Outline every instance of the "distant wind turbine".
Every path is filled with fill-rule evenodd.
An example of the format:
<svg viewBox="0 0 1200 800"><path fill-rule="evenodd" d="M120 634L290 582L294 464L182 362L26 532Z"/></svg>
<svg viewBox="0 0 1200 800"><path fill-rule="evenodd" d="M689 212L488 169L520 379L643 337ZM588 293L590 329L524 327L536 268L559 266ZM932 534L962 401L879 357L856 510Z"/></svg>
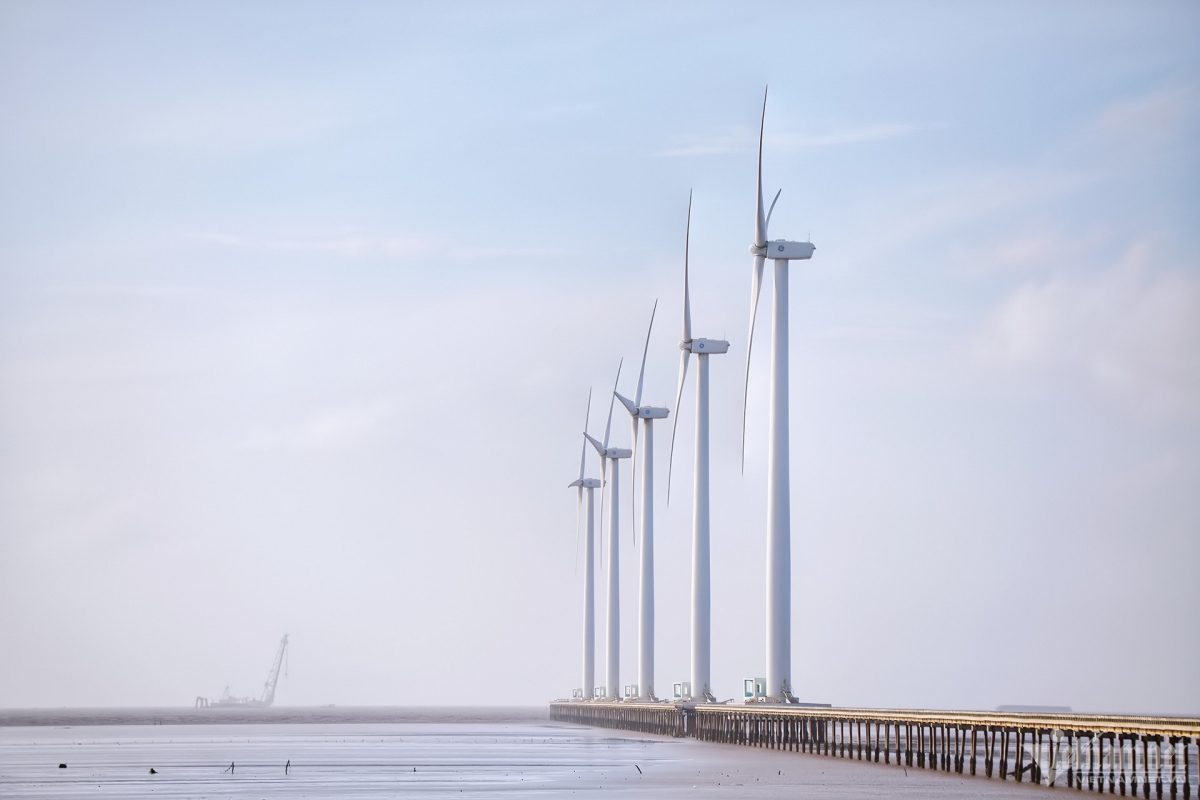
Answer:
<svg viewBox="0 0 1200 800"><path fill-rule="evenodd" d="M769 220L779 193L765 216L762 187L762 157L767 95L765 90L758 153L757 194L754 240L751 249L754 261L744 397L742 461L744 471L745 438L750 360L758 301L766 258L771 258L774 263L768 461L766 649L767 696L774 701L794 701L790 676L790 495L788 309L788 265L790 260L810 259L815 249L813 243L782 240L766 240Z"/></svg>
<svg viewBox="0 0 1200 800"><path fill-rule="evenodd" d="M711 689L710 588L710 513L709 479L709 355L726 353L730 347L727 341L692 337L689 284L690 217L692 201L689 193L688 217L685 239L683 310L683 337L679 346L682 351L669 460L668 497L669 504L673 451L689 357L694 353L698 356L693 514L691 641L691 678L692 696L715 702Z"/></svg>
<svg viewBox="0 0 1200 800"><path fill-rule="evenodd" d="M590 699L594 696L595 632L594 566L595 547L594 542L595 527L594 504L594 489L601 486L601 480L585 477L587 442L585 438L582 444L579 478L568 486L577 488L577 537L579 532L581 509L584 517L584 585L582 694L584 699ZM585 437L590 419L591 390L589 390L588 403L584 429Z"/></svg>
<svg viewBox="0 0 1200 800"><path fill-rule="evenodd" d="M646 358L657 305L656 300L648 330L634 399L630 400L614 390L614 396L621 401L631 416L635 481L639 459L642 471L639 610L638 697L646 700L654 698L654 623L653 478L653 420L667 418L670 409L641 405ZM644 426L644 435L639 449L638 421Z"/></svg>
<svg viewBox="0 0 1200 800"><path fill-rule="evenodd" d="M620 643L619 616L619 460L632 457L632 450L609 447L613 406L616 388L623 360L619 365L608 415L603 442L597 440L585 431L584 435L601 456L603 492L608 494L609 515L607 581L606 642L606 697L615 700L620 698L619 671L619 647ZM607 475L607 461L612 461L612 476L610 481Z"/></svg>

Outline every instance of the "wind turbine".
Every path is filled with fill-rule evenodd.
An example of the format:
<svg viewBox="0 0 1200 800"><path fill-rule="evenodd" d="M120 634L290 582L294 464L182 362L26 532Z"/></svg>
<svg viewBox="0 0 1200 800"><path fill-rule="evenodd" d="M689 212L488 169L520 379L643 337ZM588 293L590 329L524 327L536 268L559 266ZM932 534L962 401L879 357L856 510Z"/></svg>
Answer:
<svg viewBox="0 0 1200 800"><path fill-rule="evenodd" d="M632 456L632 450L609 447L613 407L617 382L620 375L622 361L619 365L607 420L603 443L597 440L585 431L584 435L601 456L603 491L608 494L609 510L606 629L606 694L608 699L616 700L620 698L619 672L619 461ZM607 461L612 461L611 489L607 474Z"/></svg>
<svg viewBox="0 0 1200 800"><path fill-rule="evenodd" d="M634 473L636 477L639 454L642 464L640 565L639 610L638 698L644 700L654 699L653 683L654 677L654 581L653 526L653 420L667 418L670 409L641 405L641 400L646 358L657 305L656 300L647 334L634 400L624 397L614 389L614 396L621 401L631 416L633 449L635 454ZM640 419L644 428L644 437L641 452L639 448L638 423Z"/></svg>
<svg viewBox="0 0 1200 800"><path fill-rule="evenodd" d="M688 218L685 239L685 260L683 306L683 338L679 345L682 352L669 462L668 499L669 504L671 468L681 400L690 354L698 355L693 513L691 648L691 684L693 695L715 703L711 688L710 661L711 651L710 628L710 512L709 477L709 354L725 354L730 346L728 341L692 337L691 324L688 259L689 255L691 198L689 193Z"/></svg>
<svg viewBox="0 0 1200 800"><path fill-rule="evenodd" d="M766 239L769 220L779 193L764 217L762 182L762 154L767 94L765 90L758 153L757 194L754 241L750 249L754 260L744 399L742 463L744 471L746 414L750 363L756 314L766 258L774 261L774 285L772 324L768 461L767 554L767 612L766 673L768 698L777 701L794 702L790 677L790 507L788 301L788 261L810 259L816 247L810 242Z"/></svg>
<svg viewBox="0 0 1200 800"><path fill-rule="evenodd" d="M594 580L594 536L595 532L594 505L594 489L602 485L599 479L585 477L586 454L588 443L585 438L582 444L579 478L568 486L577 488L577 536L580 525L579 515L582 508L585 516L584 555L584 589L582 699L592 699L594 692L595 635ZM586 436L590 415L591 393L590 389L584 431Z"/></svg>

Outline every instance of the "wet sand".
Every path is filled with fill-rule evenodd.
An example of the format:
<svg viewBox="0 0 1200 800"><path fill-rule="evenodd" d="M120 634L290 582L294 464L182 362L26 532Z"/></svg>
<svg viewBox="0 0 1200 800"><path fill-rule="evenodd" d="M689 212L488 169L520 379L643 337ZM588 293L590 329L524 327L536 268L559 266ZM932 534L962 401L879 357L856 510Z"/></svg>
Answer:
<svg viewBox="0 0 1200 800"><path fill-rule="evenodd" d="M623 794L631 797L880 798L1039 797L1049 790L1032 786L793 753L787 753L583 727L541 720L477 721L484 716L530 716L535 709L373 709L369 716L410 715L410 722L337 722L321 721L232 724L207 718L204 724L103 724L95 721L116 712L70 712L86 723L52 724L39 712L41 724L0 726L0 797L13 798L80 796L113 797L195 797L214 798L555 797L598 792ZM339 714L365 714L364 710L338 709ZM285 709L263 709L275 713L296 713ZM137 711L117 715L132 720Z"/></svg>
<svg viewBox="0 0 1200 800"><path fill-rule="evenodd" d="M513 707L495 706L402 706L380 707L354 706L286 707L211 706L207 708L164 708L0 709L0 728L14 726L153 725L258 724L330 724L397 723L414 724L435 722L469 724L536 723L550 721L549 706Z"/></svg>

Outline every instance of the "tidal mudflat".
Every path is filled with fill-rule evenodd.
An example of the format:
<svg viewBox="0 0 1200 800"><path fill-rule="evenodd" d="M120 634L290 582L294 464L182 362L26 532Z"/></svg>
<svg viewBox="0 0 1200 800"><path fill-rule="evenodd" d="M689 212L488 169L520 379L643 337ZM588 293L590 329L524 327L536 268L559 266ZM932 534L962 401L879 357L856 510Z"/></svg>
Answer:
<svg viewBox="0 0 1200 800"><path fill-rule="evenodd" d="M223 798L546 797L616 793L631 797L880 798L1037 797L1048 789L792 753L783 753L553 723L540 710L497 714L493 711L399 711L339 710L325 716L343 719L408 718L421 713L421 721L395 722L297 721L241 722L209 714L198 725L190 711L181 711L175 724L87 724L111 719L42 711L68 724L13 724L12 711L0 716L0 795L6 798L85 797ZM147 719L128 712L119 719ZM273 708L280 715L300 713Z"/></svg>

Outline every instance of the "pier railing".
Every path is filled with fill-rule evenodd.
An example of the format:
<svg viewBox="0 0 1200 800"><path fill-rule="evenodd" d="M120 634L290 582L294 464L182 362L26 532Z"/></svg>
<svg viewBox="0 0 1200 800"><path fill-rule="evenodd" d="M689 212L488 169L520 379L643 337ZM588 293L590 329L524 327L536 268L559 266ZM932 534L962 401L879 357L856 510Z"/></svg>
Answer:
<svg viewBox="0 0 1200 800"><path fill-rule="evenodd" d="M1200 719L1174 717L838 708L755 704L682 704L619 702L555 702L550 709L555 720L749 746L792 751L1044 785L1145 797L1190 799L1197 779L1196 744L1200 736Z"/></svg>
<svg viewBox="0 0 1200 800"><path fill-rule="evenodd" d="M689 709L672 704L660 703L584 702L556 702L551 704L551 717L556 720L600 727L612 728L679 737L689 735L687 723L692 714Z"/></svg>

